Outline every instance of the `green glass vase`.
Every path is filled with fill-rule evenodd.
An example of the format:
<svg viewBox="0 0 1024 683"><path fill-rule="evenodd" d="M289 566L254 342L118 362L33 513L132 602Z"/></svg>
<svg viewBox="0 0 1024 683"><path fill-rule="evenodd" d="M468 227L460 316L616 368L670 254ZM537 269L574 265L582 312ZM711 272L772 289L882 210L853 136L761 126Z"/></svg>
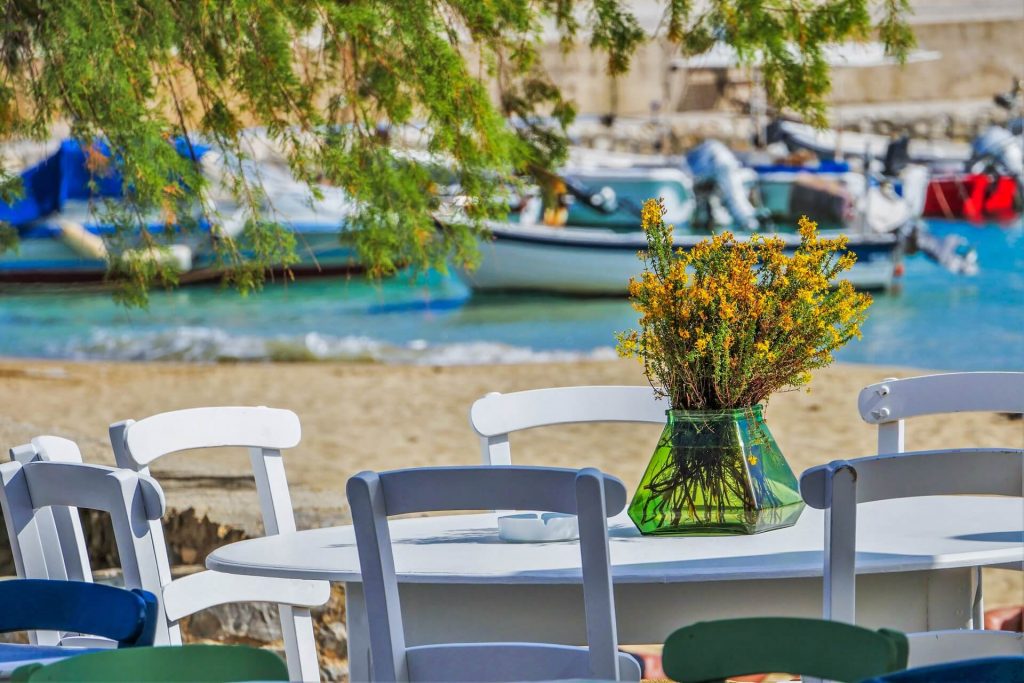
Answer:
<svg viewBox="0 0 1024 683"><path fill-rule="evenodd" d="M690 535L718 535L751 534L792 525L796 522L804 507L796 478L778 447L764 420L762 405L749 408L709 411L668 410L666 424L654 453L628 509L629 516L643 534Z"/></svg>

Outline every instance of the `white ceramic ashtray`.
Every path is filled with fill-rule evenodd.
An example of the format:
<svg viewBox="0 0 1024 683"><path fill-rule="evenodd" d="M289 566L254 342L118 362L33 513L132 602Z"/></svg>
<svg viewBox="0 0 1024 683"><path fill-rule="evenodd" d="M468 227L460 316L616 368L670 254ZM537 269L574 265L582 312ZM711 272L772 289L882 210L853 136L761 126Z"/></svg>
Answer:
<svg viewBox="0 0 1024 683"><path fill-rule="evenodd" d="M498 516L499 539L509 542L540 542L567 541L577 539L579 534L577 516L561 513L548 513L531 512Z"/></svg>

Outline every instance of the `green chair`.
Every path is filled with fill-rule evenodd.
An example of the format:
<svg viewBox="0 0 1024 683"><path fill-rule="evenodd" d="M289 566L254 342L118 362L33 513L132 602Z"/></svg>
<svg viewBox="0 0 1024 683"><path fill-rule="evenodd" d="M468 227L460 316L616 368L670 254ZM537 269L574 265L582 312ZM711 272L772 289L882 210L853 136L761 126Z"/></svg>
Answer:
<svg viewBox="0 0 1024 683"><path fill-rule="evenodd" d="M670 635L663 646L662 668L668 677L681 683L707 683L724 680L728 677L771 672L787 673L845 682L852 682L904 669L907 663L908 643L905 634L887 629L875 631L844 623L813 619L779 618L736 619L697 623L680 629Z"/></svg>
<svg viewBox="0 0 1024 683"><path fill-rule="evenodd" d="M122 683L190 682L201 683L227 683L243 681L288 681L288 670L283 660L272 652L246 646L230 645L187 645L181 646L147 647L111 650L79 655L47 665L34 664L21 667L14 671L12 680L30 683Z"/></svg>

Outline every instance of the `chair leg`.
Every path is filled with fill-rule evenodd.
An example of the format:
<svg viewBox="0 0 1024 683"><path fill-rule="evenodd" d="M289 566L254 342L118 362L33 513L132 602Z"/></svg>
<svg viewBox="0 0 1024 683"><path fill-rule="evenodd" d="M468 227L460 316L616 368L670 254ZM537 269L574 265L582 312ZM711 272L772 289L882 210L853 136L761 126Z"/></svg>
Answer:
<svg viewBox="0 0 1024 683"><path fill-rule="evenodd" d="M320 680L320 671L311 614L309 609L280 605L279 610L286 655L286 660L290 681L316 682Z"/></svg>
<svg viewBox="0 0 1024 683"><path fill-rule="evenodd" d="M975 568L974 582L974 599L972 607L972 629L976 629L981 630L985 628L983 590L983 576L982 569L980 566Z"/></svg>
<svg viewBox="0 0 1024 683"><path fill-rule="evenodd" d="M366 683L372 680L371 671L369 641L369 627L367 622L366 607L362 583L354 582L345 583L345 591L347 630L347 653L349 672L349 680L353 683Z"/></svg>

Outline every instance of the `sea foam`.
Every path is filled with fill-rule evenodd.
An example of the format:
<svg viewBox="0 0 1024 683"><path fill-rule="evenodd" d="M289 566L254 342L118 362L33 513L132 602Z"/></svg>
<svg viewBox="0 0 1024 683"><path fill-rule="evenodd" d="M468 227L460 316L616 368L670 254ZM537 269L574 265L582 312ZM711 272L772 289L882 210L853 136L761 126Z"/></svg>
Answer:
<svg viewBox="0 0 1024 683"><path fill-rule="evenodd" d="M128 332L95 328L86 339L78 339L48 348L47 355L82 360L218 362L305 361L340 361L394 364L445 365L468 365L613 359L617 356L611 347L599 347L588 351L566 350L542 350L487 341L436 343L420 339L400 344L391 343L363 336L332 336L314 332L293 336L265 336L229 333L221 329L197 326L183 326L154 331Z"/></svg>

